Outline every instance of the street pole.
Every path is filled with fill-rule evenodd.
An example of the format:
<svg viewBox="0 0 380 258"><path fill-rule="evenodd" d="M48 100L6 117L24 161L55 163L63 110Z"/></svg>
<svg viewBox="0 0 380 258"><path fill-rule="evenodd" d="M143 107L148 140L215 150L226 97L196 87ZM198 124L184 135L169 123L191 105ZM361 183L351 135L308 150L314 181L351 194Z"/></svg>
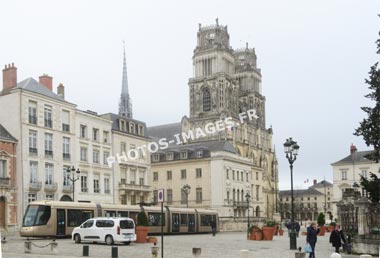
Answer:
<svg viewBox="0 0 380 258"><path fill-rule="evenodd" d="M296 234L294 227L294 202L293 183L293 163L290 164L291 178L291 231L289 235L290 237L290 248L291 250L295 250L297 249L297 245Z"/></svg>

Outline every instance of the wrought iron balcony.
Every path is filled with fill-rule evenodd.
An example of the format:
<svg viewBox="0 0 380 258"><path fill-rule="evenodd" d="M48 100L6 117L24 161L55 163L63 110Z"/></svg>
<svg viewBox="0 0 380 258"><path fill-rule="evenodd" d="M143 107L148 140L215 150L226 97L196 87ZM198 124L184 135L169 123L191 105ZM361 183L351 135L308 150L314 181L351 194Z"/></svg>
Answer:
<svg viewBox="0 0 380 258"><path fill-rule="evenodd" d="M122 181L123 182L119 182L119 189L128 190L135 190L146 191L150 191L150 186L146 185L131 184L128 184Z"/></svg>
<svg viewBox="0 0 380 258"><path fill-rule="evenodd" d="M36 148L29 148L29 154L34 156L38 154L38 149Z"/></svg>
<svg viewBox="0 0 380 258"><path fill-rule="evenodd" d="M10 186L10 178L8 177L0 177L0 187L6 187Z"/></svg>
<svg viewBox="0 0 380 258"><path fill-rule="evenodd" d="M65 192L72 192L73 190L73 186L71 185L63 185L62 191Z"/></svg>

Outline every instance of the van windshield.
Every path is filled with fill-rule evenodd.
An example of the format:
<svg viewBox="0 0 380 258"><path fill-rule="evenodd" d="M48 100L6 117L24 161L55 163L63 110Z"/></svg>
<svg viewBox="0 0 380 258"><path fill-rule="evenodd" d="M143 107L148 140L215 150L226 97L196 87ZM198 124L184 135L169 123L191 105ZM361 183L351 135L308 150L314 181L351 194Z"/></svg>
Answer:
<svg viewBox="0 0 380 258"><path fill-rule="evenodd" d="M24 216L23 222L23 226L31 226L42 225L46 225L50 218L51 214L51 208L50 206L40 205L29 205Z"/></svg>
<svg viewBox="0 0 380 258"><path fill-rule="evenodd" d="M120 228L123 229L132 229L134 228L134 224L133 221L127 220L120 220Z"/></svg>

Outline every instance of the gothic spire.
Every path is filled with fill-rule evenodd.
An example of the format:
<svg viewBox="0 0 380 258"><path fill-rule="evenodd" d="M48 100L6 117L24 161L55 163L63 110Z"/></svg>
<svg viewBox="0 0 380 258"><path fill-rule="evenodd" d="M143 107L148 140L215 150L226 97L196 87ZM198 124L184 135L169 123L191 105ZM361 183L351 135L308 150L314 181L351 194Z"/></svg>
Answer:
<svg viewBox="0 0 380 258"><path fill-rule="evenodd" d="M132 104L131 99L129 95L128 86L127 69L126 64L126 60L125 45L123 40L124 53L123 60L123 65L122 84L122 88L119 106L119 115L124 116L130 118L132 118Z"/></svg>

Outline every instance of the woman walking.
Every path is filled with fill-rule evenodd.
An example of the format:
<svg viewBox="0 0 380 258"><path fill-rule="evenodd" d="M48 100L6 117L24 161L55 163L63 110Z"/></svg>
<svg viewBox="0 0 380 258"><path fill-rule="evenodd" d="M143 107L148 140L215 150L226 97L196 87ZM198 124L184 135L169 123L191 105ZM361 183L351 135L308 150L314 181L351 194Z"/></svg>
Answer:
<svg viewBox="0 0 380 258"><path fill-rule="evenodd" d="M335 230L331 232L330 238L329 241L332 245L334 248L335 246L335 251L336 253L340 253L339 250L342 245L342 241L344 243L346 243L346 239L345 238L342 230L341 229L339 224L336 224L335 229Z"/></svg>
<svg viewBox="0 0 380 258"><path fill-rule="evenodd" d="M316 227L316 223L315 222L311 222L310 226L307 229L307 236L306 241L308 245L309 243L312 249L312 251L309 255L309 258L315 258L315 247L317 240L317 236L320 231L320 229Z"/></svg>

